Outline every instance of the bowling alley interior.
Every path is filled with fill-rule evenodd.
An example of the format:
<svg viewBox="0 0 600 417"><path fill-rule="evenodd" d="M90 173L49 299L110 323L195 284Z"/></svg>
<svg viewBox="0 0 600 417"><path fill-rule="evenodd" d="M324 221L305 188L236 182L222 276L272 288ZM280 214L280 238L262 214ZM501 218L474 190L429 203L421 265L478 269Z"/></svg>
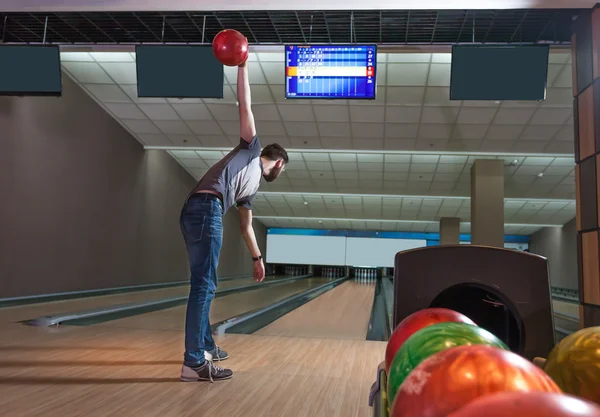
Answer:
<svg viewBox="0 0 600 417"><path fill-rule="evenodd" d="M220 4L179 0L117 0L98 2L2 0L0 7L0 415L8 417L135 416L372 417L600 417L600 3L586 0L376 1L362 4L327 1L295 3L236 0ZM191 363L192 345L203 349Z"/></svg>

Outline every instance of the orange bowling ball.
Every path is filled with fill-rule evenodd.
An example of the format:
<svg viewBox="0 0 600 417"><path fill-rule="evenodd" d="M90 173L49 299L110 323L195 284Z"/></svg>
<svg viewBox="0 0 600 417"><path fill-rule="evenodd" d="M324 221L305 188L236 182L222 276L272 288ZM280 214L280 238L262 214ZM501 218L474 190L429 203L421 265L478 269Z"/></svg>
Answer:
<svg viewBox="0 0 600 417"><path fill-rule="evenodd" d="M600 417L600 407L594 404L569 395L540 392L505 392L486 396L475 400L447 417L513 417L517 416L536 417Z"/></svg>
<svg viewBox="0 0 600 417"><path fill-rule="evenodd" d="M248 59L248 41L246 37L236 30L226 29L218 33L215 37L212 44L214 54L219 61L224 65L229 66L236 66L240 65Z"/></svg>
<svg viewBox="0 0 600 417"><path fill-rule="evenodd" d="M485 345L467 345L448 349L431 356L414 369L402 384L391 407L391 417L446 417L477 398L500 392L540 392L561 393L560 389L545 372L524 358L512 352Z"/></svg>
<svg viewBox="0 0 600 417"><path fill-rule="evenodd" d="M444 322L456 322L474 325L476 324L466 316L453 310L442 308L428 308L416 312L410 315L401 321L395 329L390 337L386 347L385 360L386 373L388 373L395 356L399 349L409 337L418 331L428 326Z"/></svg>

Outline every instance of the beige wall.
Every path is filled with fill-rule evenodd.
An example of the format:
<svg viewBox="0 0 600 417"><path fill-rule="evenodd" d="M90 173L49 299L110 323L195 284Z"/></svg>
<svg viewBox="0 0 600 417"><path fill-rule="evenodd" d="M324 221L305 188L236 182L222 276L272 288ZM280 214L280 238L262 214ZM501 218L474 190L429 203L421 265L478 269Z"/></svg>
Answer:
<svg viewBox="0 0 600 417"><path fill-rule="evenodd" d="M562 227L553 227L545 228L532 235L529 250L534 253L544 256L548 259L550 277L552 286L573 289L578 289L577 250L577 232L575 218Z"/></svg>
<svg viewBox="0 0 600 417"><path fill-rule="evenodd" d="M85 93L65 76L63 98L0 98L0 297L18 296L183 280L189 278L189 269L179 225L179 215L182 203L195 181L176 161L163 151L147 151ZM233 210L226 216L225 245L221 257L223 275L250 273L252 264L242 250L243 241L237 223L237 213ZM263 230L258 230L259 240L264 241Z"/></svg>

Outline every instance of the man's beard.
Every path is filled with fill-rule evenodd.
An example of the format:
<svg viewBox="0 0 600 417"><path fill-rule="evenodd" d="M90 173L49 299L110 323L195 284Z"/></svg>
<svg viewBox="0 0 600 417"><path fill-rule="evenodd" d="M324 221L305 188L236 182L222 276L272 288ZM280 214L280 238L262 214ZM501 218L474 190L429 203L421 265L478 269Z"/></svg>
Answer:
<svg viewBox="0 0 600 417"><path fill-rule="evenodd" d="M275 167L271 169L269 174L263 174L263 178L268 182L273 182L280 174L282 170L281 168L275 168Z"/></svg>

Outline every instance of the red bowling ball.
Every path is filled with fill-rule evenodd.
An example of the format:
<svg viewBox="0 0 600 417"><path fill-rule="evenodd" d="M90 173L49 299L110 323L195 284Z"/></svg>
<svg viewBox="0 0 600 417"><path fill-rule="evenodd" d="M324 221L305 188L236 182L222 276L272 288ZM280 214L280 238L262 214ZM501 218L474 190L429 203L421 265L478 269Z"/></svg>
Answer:
<svg viewBox="0 0 600 417"><path fill-rule="evenodd" d="M400 322L393 332L387 344L385 356L385 365L386 373L388 373L395 356L399 349L410 336L427 326L444 322L456 322L474 325L476 324L466 316L453 310L442 308L431 308L418 311L410 315Z"/></svg>
<svg viewBox="0 0 600 417"><path fill-rule="evenodd" d="M246 37L236 30L226 29L217 34L214 39L212 45L214 54L219 61L224 65L229 66L239 66L247 60L248 56L248 41Z"/></svg>

